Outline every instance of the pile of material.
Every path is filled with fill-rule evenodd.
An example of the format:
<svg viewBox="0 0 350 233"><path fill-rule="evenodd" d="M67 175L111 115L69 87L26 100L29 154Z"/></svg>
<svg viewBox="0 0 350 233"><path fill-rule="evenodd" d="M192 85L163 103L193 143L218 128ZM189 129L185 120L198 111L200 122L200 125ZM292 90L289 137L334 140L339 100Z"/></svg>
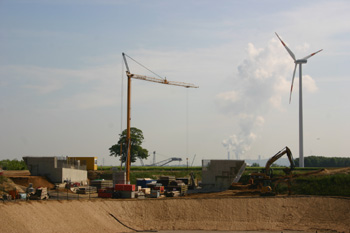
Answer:
<svg viewBox="0 0 350 233"><path fill-rule="evenodd" d="M189 183L187 178L176 179L174 176L161 176L159 180L154 180L147 178L137 179L137 183L136 186L131 184L117 184L113 187L107 187L98 189L98 197L105 198L137 198L142 199L147 197L152 198L157 198L166 196L168 197L181 196L186 194L188 187L185 182Z"/></svg>
<svg viewBox="0 0 350 233"><path fill-rule="evenodd" d="M76 191L77 194L92 194L97 192L97 188L93 186L79 186L77 190Z"/></svg>
<svg viewBox="0 0 350 233"><path fill-rule="evenodd" d="M113 181L111 180L99 179L95 179L97 180L92 180L90 183L91 186L93 186L97 188L97 190L100 189L104 189L113 187Z"/></svg>

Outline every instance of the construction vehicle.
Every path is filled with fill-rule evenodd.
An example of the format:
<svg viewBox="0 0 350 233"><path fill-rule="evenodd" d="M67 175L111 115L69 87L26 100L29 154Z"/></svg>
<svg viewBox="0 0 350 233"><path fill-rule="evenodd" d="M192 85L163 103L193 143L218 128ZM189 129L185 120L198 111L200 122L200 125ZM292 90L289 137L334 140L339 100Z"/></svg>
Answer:
<svg viewBox="0 0 350 233"><path fill-rule="evenodd" d="M49 194L48 196L47 188L45 187L40 187L39 189L38 187L34 193L29 193L29 199L32 200L45 200L49 199Z"/></svg>
<svg viewBox="0 0 350 233"><path fill-rule="evenodd" d="M266 164L264 169L259 172L255 172L250 174L249 185L242 185L238 183L232 183L231 188L232 189L254 190L258 192L263 196L271 196L276 195L272 187L272 182L275 181L277 182L275 183L288 182L289 194L291 193L290 188L290 184L292 176L292 171L295 167L295 165L291 151L288 147L285 147L269 159ZM290 163L290 167L283 169L285 176L281 178L273 178L273 171L271 168L272 164L282 157L282 156L286 154L288 158Z"/></svg>
<svg viewBox="0 0 350 233"><path fill-rule="evenodd" d="M294 160L290 149L287 146L278 152L268 160L266 164L264 169L260 172L251 173L250 175L249 184L250 184L252 189L256 189L260 190L262 196L263 195L275 195L275 194L272 189L273 171L270 166L279 159L285 154L286 154L289 160L290 164L290 168L287 168L283 169L283 170L286 175L287 176L283 178L288 178L291 174L292 170L294 170L295 166Z"/></svg>

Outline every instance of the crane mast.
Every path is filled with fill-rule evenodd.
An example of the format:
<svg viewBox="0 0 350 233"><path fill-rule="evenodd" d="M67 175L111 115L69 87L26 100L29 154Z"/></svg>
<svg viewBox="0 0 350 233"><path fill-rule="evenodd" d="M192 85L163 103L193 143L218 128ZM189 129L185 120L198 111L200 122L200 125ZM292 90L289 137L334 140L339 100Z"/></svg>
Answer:
<svg viewBox="0 0 350 233"><path fill-rule="evenodd" d="M122 53L123 58L126 68L126 74L128 78L128 82L127 101L127 134L126 138L127 148L126 171L126 183L129 184L130 182L130 175L131 157L130 153L131 145L130 125L131 119L130 115L131 103L131 78L136 79L153 82L157 83L170 85L181 86L187 88L197 88L199 87L193 84L180 82L172 81L168 81L165 77L165 79L158 78L145 76L136 74L132 74L129 69L129 67L126 58L127 55L124 53Z"/></svg>

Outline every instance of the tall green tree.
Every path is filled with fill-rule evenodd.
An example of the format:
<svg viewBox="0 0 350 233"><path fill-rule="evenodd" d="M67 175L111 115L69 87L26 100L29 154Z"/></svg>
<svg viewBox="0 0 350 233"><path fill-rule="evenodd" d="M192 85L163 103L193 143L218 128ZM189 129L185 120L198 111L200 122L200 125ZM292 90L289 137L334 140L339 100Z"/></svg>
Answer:
<svg viewBox="0 0 350 233"><path fill-rule="evenodd" d="M131 143L131 147L130 152L131 162L135 162L137 158L143 159L147 159L149 157L148 150L141 147L141 146L143 142L144 138L142 130L139 129L131 126L130 131ZM119 135L120 137L118 143L114 145L109 148L110 154L110 156L121 157L121 163L125 163L127 155L127 146L126 139L127 131L126 129Z"/></svg>

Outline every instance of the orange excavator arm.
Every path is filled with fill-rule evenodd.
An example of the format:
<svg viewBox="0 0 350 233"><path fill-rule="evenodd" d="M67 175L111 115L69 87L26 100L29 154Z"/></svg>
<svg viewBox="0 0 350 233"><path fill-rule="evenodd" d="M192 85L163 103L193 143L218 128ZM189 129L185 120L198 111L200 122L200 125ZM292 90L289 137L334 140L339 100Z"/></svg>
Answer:
<svg viewBox="0 0 350 233"><path fill-rule="evenodd" d="M287 154L288 160L289 158L290 166L290 170L293 170L295 166L295 165L291 150L286 146L286 147L281 150L278 152L272 157L268 160L265 166L265 174L267 175L269 174L271 165L285 154Z"/></svg>

